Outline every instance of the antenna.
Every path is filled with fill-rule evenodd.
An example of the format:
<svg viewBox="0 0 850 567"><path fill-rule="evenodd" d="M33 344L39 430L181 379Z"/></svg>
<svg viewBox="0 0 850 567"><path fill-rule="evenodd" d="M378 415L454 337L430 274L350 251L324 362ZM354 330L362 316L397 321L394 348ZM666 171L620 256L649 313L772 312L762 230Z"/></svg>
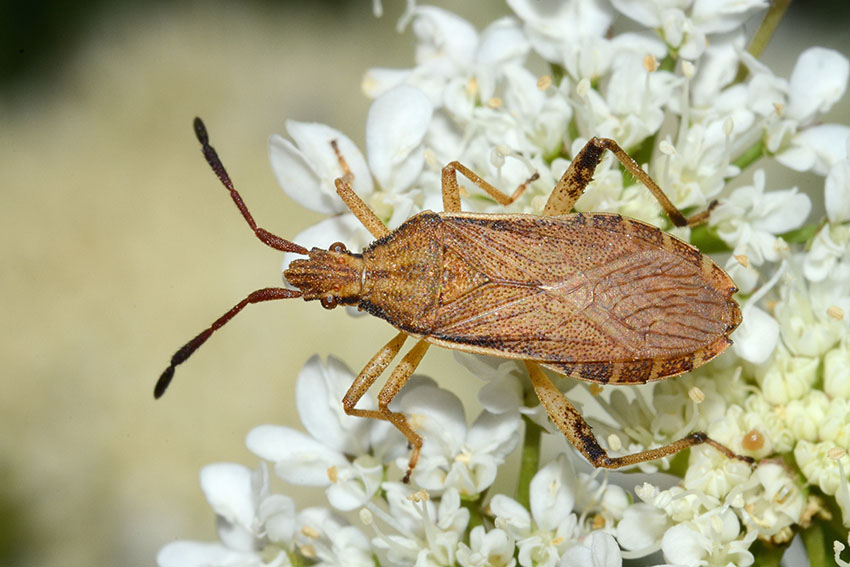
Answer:
<svg viewBox="0 0 850 567"><path fill-rule="evenodd" d="M221 328L249 304L281 299L294 298L303 295L300 291L283 288L264 288L251 293L216 320L207 328L183 346L172 356L169 365L159 378L154 389L154 397L158 399L162 396L173 378L176 367L184 362L217 330ZM210 145L207 130L201 119L196 117L193 124L196 135L202 146L202 151L207 161L221 182L230 193L233 200L244 218L259 239L265 244L277 250L307 255L307 249L273 234L266 230L257 226L247 207L232 182L214 148Z"/></svg>

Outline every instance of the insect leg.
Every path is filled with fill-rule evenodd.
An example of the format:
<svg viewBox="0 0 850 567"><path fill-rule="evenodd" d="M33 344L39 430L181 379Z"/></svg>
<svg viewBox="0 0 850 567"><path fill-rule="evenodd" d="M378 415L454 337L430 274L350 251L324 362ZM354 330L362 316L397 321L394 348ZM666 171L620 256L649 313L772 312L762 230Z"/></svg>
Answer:
<svg viewBox="0 0 850 567"><path fill-rule="evenodd" d="M343 178L349 185L353 184L354 180L354 175L350 169L338 146L337 140L332 140L331 143L332 148L337 158L338 163L343 171Z"/></svg>
<svg viewBox="0 0 850 567"><path fill-rule="evenodd" d="M752 459L738 455L726 447L707 437L704 433L696 432L665 446L618 457L610 457L598 442L590 427L577 410L548 378L537 364L527 361L526 363L533 386L542 404L555 424L570 442L574 446L596 467L613 469L649 461L673 455L687 448L704 443L708 444L729 457L752 463Z"/></svg>
<svg viewBox="0 0 850 567"><path fill-rule="evenodd" d="M389 234L390 231L368 206L353 190L350 184L343 178L336 178L335 183L338 194L356 217L375 238L381 238Z"/></svg>
<svg viewBox="0 0 850 567"><path fill-rule="evenodd" d="M407 482L418 460L422 444L422 438L411 427L403 414L389 410L388 406L412 375L430 345L422 339L407 353L396 367L378 395L378 410L355 409L357 403L398 353L407 337L407 333L401 332L382 348L367 364L355 380L345 395L342 401L345 412L349 415L385 420L393 424L408 440L413 449L406 474L403 480Z"/></svg>
<svg viewBox="0 0 850 567"><path fill-rule="evenodd" d="M351 186L354 180L354 176L347 163L340 151L336 140L332 140L331 145L343 172L343 177L335 179L335 184L338 194L351 211L371 234L376 238L380 238L389 234L389 230L383 223L353 190Z"/></svg>
<svg viewBox="0 0 850 567"><path fill-rule="evenodd" d="M648 188L676 226L696 225L706 221L715 203L711 204L707 210L687 218L673 204L664 192L646 172L641 169L635 160L612 139L604 138L591 138L575 157L566 171L556 185L543 211L543 216L569 213L592 179L593 174L605 150L611 151L624 167Z"/></svg>
<svg viewBox="0 0 850 567"><path fill-rule="evenodd" d="M539 174L535 172L524 182L517 187L511 195L509 195L494 187L463 164L453 161L444 167L442 171L442 189L444 210L448 212L461 212L460 187L457 181L457 171L462 174L501 204L507 206L514 202L526 189L529 184L538 178Z"/></svg>

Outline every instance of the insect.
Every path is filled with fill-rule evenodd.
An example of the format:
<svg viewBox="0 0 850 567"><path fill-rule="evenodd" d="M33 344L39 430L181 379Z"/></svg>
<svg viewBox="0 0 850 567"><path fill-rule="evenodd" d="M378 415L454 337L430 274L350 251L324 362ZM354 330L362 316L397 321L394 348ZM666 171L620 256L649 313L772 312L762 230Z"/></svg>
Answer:
<svg viewBox="0 0 850 567"><path fill-rule="evenodd" d="M694 445L707 443L732 458L747 460L698 431L668 445L623 456L609 456L579 413L540 367L597 384L639 384L683 374L713 359L732 343L728 336L741 322L741 310L732 297L738 288L724 271L694 247L646 223L609 213L569 213L589 182L606 149L653 193L676 226L696 225L706 219L710 210L686 218L669 200L660 188L614 140L593 137L575 157L556 185L541 215L462 213L458 172L502 204L509 204L538 176L534 175L508 196L456 161L442 169L443 213L423 211L391 232L350 187L352 176L334 143L334 148L345 175L334 182L340 198L377 240L361 253L350 252L343 243L309 250L257 226L211 145L204 124L196 117L194 127L204 155L256 236L271 248L308 257L292 261L282 275L296 289L268 288L254 291L176 352L155 386L156 399L167 389L175 370L215 332L249 304L296 297L320 301L325 308L351 304L389 322L400 332L377 352L358 375L342 400L346 414L390 421L407 439L412 449L405 481L414 469L423 441L403 415L387 407L405 384L431 344L468 352L524 360L536 393L552 419L569 441L596 467L617 468L671 455ZM378 396L378 409L358 409L356 404L396 357L408 335L419 339L393 370Z"/></svg>

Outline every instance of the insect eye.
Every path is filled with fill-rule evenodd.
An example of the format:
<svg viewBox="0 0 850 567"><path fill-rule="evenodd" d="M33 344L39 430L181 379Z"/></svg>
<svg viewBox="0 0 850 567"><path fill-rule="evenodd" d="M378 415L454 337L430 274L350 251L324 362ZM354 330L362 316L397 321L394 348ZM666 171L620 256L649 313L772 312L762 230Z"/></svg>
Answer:
<svg viewBox="0 0 850 567"><path fill-rule="evenodd" d="M331 309L335 308L338 304L337 300L332 294L328 294L324 296L320 299L321 305L326 309Z"/></svg>
<svg viewBox="0 0 850 567"><path fill-rule="evenodd" d="M344 244L340 242L335 242L329 247L329 251L335 252L338 253L343 253L348 252L347 248L346 248L345 244Z"/></svg>

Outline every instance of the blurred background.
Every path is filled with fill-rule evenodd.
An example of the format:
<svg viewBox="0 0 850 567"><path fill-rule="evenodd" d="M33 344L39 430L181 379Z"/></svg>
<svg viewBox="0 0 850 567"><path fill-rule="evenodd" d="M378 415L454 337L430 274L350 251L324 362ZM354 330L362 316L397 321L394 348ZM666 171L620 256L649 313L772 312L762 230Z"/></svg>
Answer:
<svg viewBox="0 0 850 567"><path fill-rule="evenodd" d="M154 404L151 388L174 351L251 290L280 283L280 255L256 241L201 156L190 125L195 114L204 117L214 144L260 226L290 238L320 218L292 203L279 189L268 163L267 137L284 132L285 119L323 122L346 132L362 149L368 101L359 89L362 75L370 66L407 67L413 62L413 34L394 31L404 2L387 0L383 18L374 18L369 0L333 2L81 2L1 3L0 10L0 135L2 283L2 395L0 405L0 566L152 565L158 549L173 538L215 540L214 518L199 489L197 471L205 464L226 459L254 467L259 461L244 448L244 434L260 423L297 423L292 397L295 375L312 353L337 355L356 371L394 333L386 324L301 302L277 302L247 309L179 372L169 394ZM792 7L764 58L779 75L788 76L802 47L818 44L850 53L846 4L802 2ZM450 7L480 27L509 11L501 2L452 2ZM424 372L439 377L438 367L451 362L451 355L434 348L423 364ZM845 99L828 118L847 122L849 106ZM477 384L449 384L456 393L476 390Z"/></svg>

